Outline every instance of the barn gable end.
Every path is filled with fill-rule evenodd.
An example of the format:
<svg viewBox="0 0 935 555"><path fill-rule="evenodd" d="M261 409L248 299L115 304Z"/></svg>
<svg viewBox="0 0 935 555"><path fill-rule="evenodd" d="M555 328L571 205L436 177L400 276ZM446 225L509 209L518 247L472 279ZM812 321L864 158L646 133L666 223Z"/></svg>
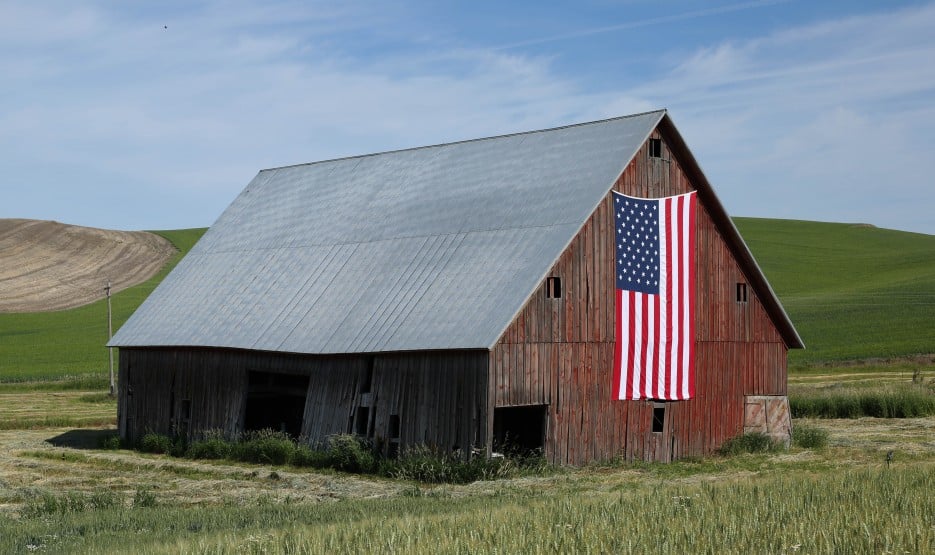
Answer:
<svg viewBox="0 0 935 555"><path fill-rule="evenodd" d="M659 403L652 400L618 401L612 399L615 321L614 308L614 223L611 194L606 195L491 351L489 413L496 416L489 423L488 437L494 442L497 410L502 407L545 406L542 445L548 458L556 463L575 464L621 456L627 459L666 460L709 453L729 438L744 432L746 398L753 395L782 397L786 396L786 353L789 346L801 346L797 335L779 333L786 321L775 322L760 298L773 295L748 276L758 273L758 268L744 268L733 252L724 221L726 217L702 174L684 170L673 126L660 125L637 152L613 186L613 190L636 197L657 198L698 190L702 198L697 216L696 273L696 398L687 401ZM662 429L654 432L653 419L663 407ZM747 293L742 301L737 298L739 288ZM562 296L554 295L558 283Z"/></svg>

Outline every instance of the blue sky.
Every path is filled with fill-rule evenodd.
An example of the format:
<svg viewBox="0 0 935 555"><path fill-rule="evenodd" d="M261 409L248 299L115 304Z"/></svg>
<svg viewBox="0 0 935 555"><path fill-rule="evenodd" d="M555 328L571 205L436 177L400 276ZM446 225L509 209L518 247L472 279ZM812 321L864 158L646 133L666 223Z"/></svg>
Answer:
<svg viewBox="0 0 935 555"><path fill-rule="evenodd" d="M583 0L572 2L307 2L277 1L159 2L6 0L0 8L0 217L37 218L114 229L167 229L209 226L260 169L319 160L563 125L666 107L731 215L866 223L935 235L935 2L802 1L690 2Z"/></svg>

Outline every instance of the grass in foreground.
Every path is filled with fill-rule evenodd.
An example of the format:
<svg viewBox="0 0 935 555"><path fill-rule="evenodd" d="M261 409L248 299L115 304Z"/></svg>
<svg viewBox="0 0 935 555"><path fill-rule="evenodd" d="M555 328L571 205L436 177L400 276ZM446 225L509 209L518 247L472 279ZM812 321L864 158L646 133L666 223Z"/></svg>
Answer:
<svg viewBox="0 0 935 555"><path fill-rule="evenodd" d="M79 377L92 373L105 377L108 368L106 299L71 310L37 313L0 313L0 382L10 382ZM141 284L117 293L112 297L113 323L115 332L121 326L203 234L206 229L191 229L154 232L171 241L179 251L156 276Z"/></svg>
<svg viewBox="0 0 935 555"><path fill-rule="evenodd" d="M808 475L779 475L715 484L706 481L634 483L613 491L592 490L586 495L565 488L512 490L498 487L490 494L463 497L403 495L387 499L342 501L310 504L260 503L255 506L194 507L162 506L144 490L121 497L110 494L65 494L55 497L37 495L20 521L0 516L0 551L14 553L40 550L57 552L236 553L410 552L414 553L521 552L683 553L688 552L838 552L842 553L923 552L935 551L935 496L935 474L931 465L888 469L881 467Z"/></svg>

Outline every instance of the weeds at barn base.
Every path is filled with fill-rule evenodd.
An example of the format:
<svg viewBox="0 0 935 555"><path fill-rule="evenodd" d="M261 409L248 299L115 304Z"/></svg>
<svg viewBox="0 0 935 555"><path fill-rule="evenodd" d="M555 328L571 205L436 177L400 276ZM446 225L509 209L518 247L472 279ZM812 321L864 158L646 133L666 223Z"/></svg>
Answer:
<svg viewBox="0 0 935 555"><path fill-rule="evenodd" d="M145 453L164 454L191 459L226 460L260 464L285 465L301 468L330 469L355 474L365 474L430 483L452 483L459 484L525 475L542 475L554 470L539 453L527 453L504 457L489 458L476 455L467 460L459 453L447 453L422 444L406 449L395 458L384 458L375 454L369 442L361 437L347 434L332 435L317 449L293 440L287 435L270 429L246 433L234 440L225 439L218 432L208 432L203 439L194 441L186 445L182 439L155 433L144 434L137 446L138 450Z"/></svg>

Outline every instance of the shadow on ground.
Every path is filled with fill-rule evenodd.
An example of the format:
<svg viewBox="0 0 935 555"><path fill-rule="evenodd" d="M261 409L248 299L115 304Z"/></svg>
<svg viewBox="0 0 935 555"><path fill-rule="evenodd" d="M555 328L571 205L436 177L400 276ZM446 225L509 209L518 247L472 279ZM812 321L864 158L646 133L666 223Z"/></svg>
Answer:
<svg viewBox="0 0 935 555"><path fill-rule="evenodd" d="M67 447L79 449L99 449L103 440L114 436L118 433L116 429L75 429L45 440L56 447Z"/></svg>

